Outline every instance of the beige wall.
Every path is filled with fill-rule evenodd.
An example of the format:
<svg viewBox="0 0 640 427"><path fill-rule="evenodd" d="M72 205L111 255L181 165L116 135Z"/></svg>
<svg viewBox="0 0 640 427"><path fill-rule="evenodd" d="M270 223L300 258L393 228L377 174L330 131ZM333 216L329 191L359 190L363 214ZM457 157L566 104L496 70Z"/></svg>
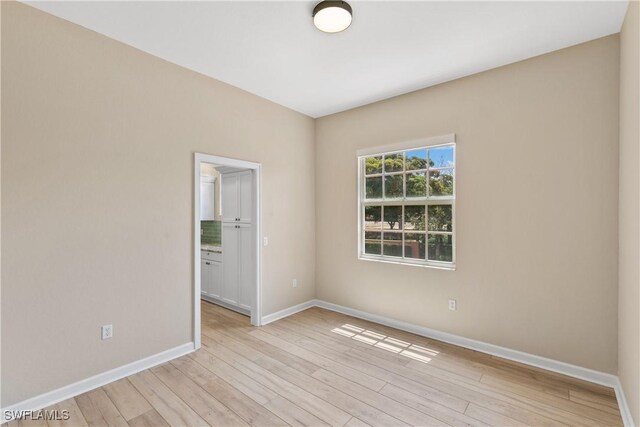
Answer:
<svg viewBox="0 0 640 427"><path fill-rule="evenodd" d="M2 2L2 201L2 405L8 405L192 340L193 152L200 152L261 162L263 166L263 230L271 239L264 252L264 315L314 297L314 120L232 87L161 60L70 23L21 4ZM114 324L114 339L100 342L100 325ZM300 283L294 290L290 283L294 276Z"/></svg>
<svg viewBox="0 0 640 427"><path fill-rule="evenodd" d="M601 39L321 119L316 121L316 282L318 298L400 320L606 372L617 372L618 85L619 81L618 35ZM449 133L457 133L457 271L448 271L357 260L356 153L358 149ZM447 298L457 298L459 311L448 311Z"/></svg>
<svg viewBox="0 0 640 427"><path fill-rule="evenodd" d="M264 234L271 237L264 254L264 315L315 297L409 322L615 374L618 365L635 416L638 420L638 303L637 239L620 240L620 356L618 349L618 101L621 107L620 234L638 227L638 124L624 117L637 117L637 4L622 33L622 97L618 100L618 36L612 36L315 121L309 118L232 87L184 69L24 5L2 2L2 204L2 405L8 405L192 340L192 177L193 151L262 162ZM454 272L360 261L356 257L356 149L453 132L458 136L457 207L458 269ZM114 339L99 341L100 324L114 323ZM447 298L457 298L459 311L447 311ZM636 84L636 98L626 97L626 86ZM294 276L300 286L290 288Z"/></svg>
<svg viewBox="0 0 640 427"><path fill-rule="evenodd" d="M618 357L619 374L632 415L636 423L640 422L640 245L640 123L640 84L640 3L632 0L627 12L620 37L620 144L619 207L619 311Z"/></svg>

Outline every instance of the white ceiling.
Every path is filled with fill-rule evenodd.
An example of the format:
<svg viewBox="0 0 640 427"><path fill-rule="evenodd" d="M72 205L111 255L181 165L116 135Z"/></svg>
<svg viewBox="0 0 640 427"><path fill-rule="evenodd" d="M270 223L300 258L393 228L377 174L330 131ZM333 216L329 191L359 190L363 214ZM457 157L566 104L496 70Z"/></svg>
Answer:
<svg viewBox="0 0 640 427"><path fill-rule="evenodd" d="M322 33L313 26L311 13L316 1L114 2L101 1L79 2L27 2L35 7L93 30L184 67L197 71L313 117L317 117L341 111L619 32L627 5L626 1L469 2L383 1L353 0L354 20L345 32L333 35Z"/></svg>

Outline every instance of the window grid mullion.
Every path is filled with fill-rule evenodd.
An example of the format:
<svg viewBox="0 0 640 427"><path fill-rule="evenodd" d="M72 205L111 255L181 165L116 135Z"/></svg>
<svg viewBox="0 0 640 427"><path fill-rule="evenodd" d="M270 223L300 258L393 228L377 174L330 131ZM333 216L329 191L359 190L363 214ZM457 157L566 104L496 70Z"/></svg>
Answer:
<svg viewBox="0 0 640 427"><path fill-rule="evenodd" d="M385 224L385 206L381 206L381 255L385 256L384 251L385 231L384 222Z"/></svg>
<svg viewBox="0 0 640 427"><path fill-rule="evenodd" d="M425 179L425 183L426 197L428 200L431 195L430 194L430 154L428 148L427 151L426 164ZM425 258L426 256L426 251L427 253L426 246L426 240L425 243Z"/></svg>
<svg viewBox="0 0 640 427"><path fill-rule="evenodd" d="M428 262L428 250L429 230L428 232L429 226L428 207L429 205L425 203L425 251L424 260ZM427 173L427 178L428 176L428 171ZM427 160L428 162L428 158L427 156Z"/></svg>
<svg viewBox="0 0 640 427"><path fill-rule="evenodd" d="M402 244L401 250L402 258L405 259L405 252L404 254L405 248L405 213L404 209L405 209L404 205L402 205L401 214L401 222L402 226L401 237L401 246Z"/></svg>
<svg viewBox="0 0 640 427"><path fill-rule="evenodd" d="M406 173L422 173L422 172L426 173L428 169L422 169L408 170L409 169L402 171L388 172L384 172L371 174L364 174L364 178L368 178L386 176L394 175L398 175ZM442 168L445 169L453 169L449 167L447 168ZM437 169L433 169L431 170L435 170Z"/></svg>
<svg viewBox="0 0 640 427"><path fill-rule="evenodd" d="M362 158L363 183L361 187L362 195L360 201L360 215L365 219L365 209L369 206L379 206L381 218L380 231L380 255L371 256L375 258L394 260L399 258L392 255L385 255L384 244L386 234L392 234L398 237L396 233L401 233L401 239L392 241L401 243L400 258L414 264L423 263L434 266L451 264L455 263L455 177L456 173L455 160L455 144L453 149L453 162L451 167L430 167L431 147L426 147L426 169L419 169L408 171L407 166L407 152L419 149L406 150L381 154L382 163L381 168L381 173L366 174L366 168L365 157ZM437 206L440 205L451 205L451 231L429 231L429 206ZM441 261L429 259L428 240L430 235L451 236L451 261ZM453 194L449 196L432 196L430 185L430 171L451 171ZM424 219L425 223L424 230L406 230L406 206L424 206ZM421 173L425 173L425 197L407 198L407 178L409 173ZM424 236L425 253L423 258L407 258L406 249L406 232ZM386 176L401 176L403 180L402 185L402 199L387 198L386 191ZM400 225L399 230L385 230L385 209L392 206L400 207ZM382 199L366 199L366 178L381 178ZM388 155L397 156L399 153L402 157L402 171L386 171L386 159ZM374 254L365 254L366 240L366 225L363 220L361 229L363 254L368 256Z"/></svg>
<svg viewBox="0 0 640 427"><path fill-rule="evenodd" d="M420 205L424 204L429 206L440 205L451 205L456 201L452 199L432 199L426 200L423 198L417 198L415 199L411 198L409 199L369 199L360 203L364 206L375 206L382 205L393 206L404 205L413 206Z"/></svg>

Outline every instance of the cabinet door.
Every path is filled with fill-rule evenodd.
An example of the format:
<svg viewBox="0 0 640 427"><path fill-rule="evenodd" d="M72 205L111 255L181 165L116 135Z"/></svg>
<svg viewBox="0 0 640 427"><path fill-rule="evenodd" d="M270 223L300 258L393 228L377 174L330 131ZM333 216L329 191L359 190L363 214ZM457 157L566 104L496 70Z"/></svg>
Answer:
<svg viewBox="0 0 640 427"><path fill-rule="evenodd" d="M208 295L217 298L221 298L222 288L222 262L211 261L211 280L209 288Z"/></svg>
<svg viewBox="0 0 640 427"><path fill-rule="evenodd" d="M222 230L223 258L223 264L222 268L223 272L222 289L222 299L227 302L237 305L238 297L238 255L239 245L237 224L233 223L223 223Z"/></svg>
<svg viewBox="0 0 640 427"><path fill-rule="evenodd" d="M221 193L222 215L222 221L236 221L240 217L238 205L238 173L232 173L230 174L225 174L221 175Z"/></svg>
<svg viewBox="0 0 640 427"><path fill-rule="evenodd" d="M212 278L212 270L211 266L212 262L205 260L201 260L201 293L205 295L210 295L210 291Z"/></svg>
<svg viewBox="0 0 640 427"><path fill-rule="evenodd" d="M253 304L255 283L254 264L254 259L253 230L251 224L240 224L238 230L239 251L238 260L238 280L239 284L238 305L250 311Z"/></svg>
<svg viewBox="0 0 640 427"><path fill-rule="evenodd" d="M210 221L215 219L215 186L214 182L208 182L201 179L200 188L200 221Z"/></svg>
<svg viewBox="0 0 640 427"><path fill-rule="evenodd" d="M239 211L239 217L241 222L251 222L253 206L253 179L251 171L247 171L238 173L238 181L239 193L238 197Z"/></svg>

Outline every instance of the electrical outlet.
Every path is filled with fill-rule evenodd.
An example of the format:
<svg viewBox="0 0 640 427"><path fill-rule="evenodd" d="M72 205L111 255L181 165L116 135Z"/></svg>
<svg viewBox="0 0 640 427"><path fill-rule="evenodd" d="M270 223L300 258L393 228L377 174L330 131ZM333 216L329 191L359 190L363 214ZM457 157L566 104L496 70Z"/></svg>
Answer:
<svg viewBox="0 0 640 427"><path fill-rule="evenodd" d="M449 309L449 310L454 311L458 310L457 309L457 303L455 299L449 299L448 303Z"/></svg>
<svg viewBox="0 0 640 427"><path fill-rule="evenodd" d="M292 285L294 288L298 286L298 284L297 279L293 279L292 281Z"/></svg>
<svg viewBox="0 0 640 427"><path fill-rule="evenodd" d="M105 325L101 327L101 332L102 340L109 339L113 337L113 326L111 325Z"/></svg>
<svg viewBox="0 0 640 427"><path fill-rule="evenodd" d="M268 237L263 237L263 246L268 246Z"/></svg>

